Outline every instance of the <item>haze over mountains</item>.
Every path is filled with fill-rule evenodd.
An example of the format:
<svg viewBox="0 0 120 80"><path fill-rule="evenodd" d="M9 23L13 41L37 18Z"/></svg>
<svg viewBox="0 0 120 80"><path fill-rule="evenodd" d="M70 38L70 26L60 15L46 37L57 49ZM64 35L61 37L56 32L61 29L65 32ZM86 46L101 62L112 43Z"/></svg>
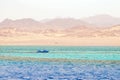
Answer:
<svg viewBox="0 0 120 80"><path fill-rule="evenodd" d="M30 18L19 19L17 20L6 19L0 23L0 42L4 43L8 43L9 44L13 40L12 44L13 43L20 43L26 42L33 43L37 42L36 44L40 42L49 44L60 44L64 43L65 39L68 43L70 41L68 40L74 38L78 41L74 41L75 43L73 44L83 44L84 42L89 44L92 42L89 40L87 41L86 39L90 39L101 40L102 38L106 38L103 42L98 42L95 44L102 43L109 38L111 38L112 39L107 41L115 40L119 40L120 38L120 18L116 18L108 15L96 15L98 16L94 16L82 19L64 18L60 18L52 19L41 21L37 21ZM81 42L79 43L80 40L81 40L83 39L83 43ZM115 43L118 44L118 41ZM44 41L39 41L41 40L43 40ZM46 41L49 40L49 42ZM81 39L79 38L83 38Z"/></svg>
<svg viewBox="0 0 120 80"><path fill-rule="evenodd" d="M118 25L120 24L120 18L113 17L109 15L96 15L98 16L93 16L86 18L79 19L69 18L62 18L50 19L42 21L43 20L39 21L35 21L34 19L28 18L21 19L15 20L7 19L3 20L0 24L0 27L18 27L16 26L26 27L30 26L39 27L50 26L54 27L58 26L56 27L61 27L68 28L76 26L87 26L102 27L109 27L113 26Z"/></svg>
<svg viewBox="0 0 120 80"><path fill-rule="evenodd" d="M120 18L113 17L109 15L96 15L98 16L93 16L86 18L83 19L83 21L85 21L91 24L95 25L99 27L109 27L117 25L120 25Z"/></svg>

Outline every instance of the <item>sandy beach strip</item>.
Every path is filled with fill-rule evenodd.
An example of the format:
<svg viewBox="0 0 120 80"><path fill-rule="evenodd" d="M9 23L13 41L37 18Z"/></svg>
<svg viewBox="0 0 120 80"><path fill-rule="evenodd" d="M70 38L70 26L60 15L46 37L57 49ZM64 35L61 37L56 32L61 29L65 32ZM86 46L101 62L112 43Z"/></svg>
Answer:
<svg viewBox="0 0 120 80"><path fill-rule="evenodd" d="M104 64L110 64L115 63L120 64L120 60L92 60L78 59L68 59L58 58L60 59L56 58L38 58L24 57L14 57L4 56L0 56L0 60L4 60L17 61L28 61L35 62L33 61L37 62L35 61L40 62L69 62L73 63L71 62L76 63L104 63L102 64L106 63Z"/></svg>

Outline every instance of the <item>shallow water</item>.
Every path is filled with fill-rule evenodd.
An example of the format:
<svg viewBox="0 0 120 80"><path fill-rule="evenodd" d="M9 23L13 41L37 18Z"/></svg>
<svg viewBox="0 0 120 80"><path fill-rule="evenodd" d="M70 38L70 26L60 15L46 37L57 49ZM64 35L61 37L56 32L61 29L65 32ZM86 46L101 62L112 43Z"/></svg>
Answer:
<svg viewBox="0 0 120 80"><path fill-rule="evenodd" d="M91 60L120 60L120 47L108 47L96 46L92 47L90 46L86 47L74 46L69 47L65 46L1 46L0 49L0 54L1 56L22 57L40 58L55 58L60 59L58 58L62 59L60 58L69 59L76 59ZM36 53L38 49L43 50L49 50L50 52L46 54L40 54Z"/></svg>
<svg viewBox="0 0 120 80"><path fill-rule="evenodd" d="M49 46L0 46L0 56L5 56L10 57L14 56L15 57L23 57L42 58L52 58L50 59L59 58L75 59L96 60L114 61L119 62L119 63L102 63L96 62L98 63L93 62L89 63L79 62L57 62L43 61L39 62L35 61L23 61L5 60L0 60L0 80L120 80L120 75L119 77L120 72L120 47L96 47L81 47L77 46L75 47ZM46 49L50 51L50 53L46 54L38 54L35 52L39 49Z"/></svg>

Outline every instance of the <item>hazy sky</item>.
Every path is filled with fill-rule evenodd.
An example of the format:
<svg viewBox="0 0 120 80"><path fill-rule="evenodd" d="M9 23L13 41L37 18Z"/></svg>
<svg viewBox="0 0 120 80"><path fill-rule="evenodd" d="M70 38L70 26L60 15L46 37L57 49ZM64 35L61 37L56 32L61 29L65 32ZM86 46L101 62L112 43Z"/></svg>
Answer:
<svg viewBox="0 0 120 80"><path fill-rule="evenodd" d="M38 20L49 18L53 18L60 17L64 18L65 17L71 17L78 18L91 16L99 14L108 14L113 16L120 17L120 0L0 0L0 21L1 21L6 18L14 19L27 18L32 18Z"/></svg>

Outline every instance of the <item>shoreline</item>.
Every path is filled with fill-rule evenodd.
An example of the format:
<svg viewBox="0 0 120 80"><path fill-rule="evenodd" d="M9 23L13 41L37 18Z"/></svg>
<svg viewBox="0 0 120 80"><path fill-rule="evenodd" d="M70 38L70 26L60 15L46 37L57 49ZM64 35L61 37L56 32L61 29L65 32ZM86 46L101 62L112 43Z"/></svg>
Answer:
<svg viewBox="0 0 120 80"><path fill-rule="evenodd" d="M37 62L65 62L78 63L101 63L105 64L103 63L108 64L115 63L116 64L120 64L120 60L89 60L75 59L62 59L64 58L60 59L62 58L57 59L55 58L38 58L24 57L14 57L4 56L0 56L0 60L4 60L17 61L24 61Z"/></svg>

